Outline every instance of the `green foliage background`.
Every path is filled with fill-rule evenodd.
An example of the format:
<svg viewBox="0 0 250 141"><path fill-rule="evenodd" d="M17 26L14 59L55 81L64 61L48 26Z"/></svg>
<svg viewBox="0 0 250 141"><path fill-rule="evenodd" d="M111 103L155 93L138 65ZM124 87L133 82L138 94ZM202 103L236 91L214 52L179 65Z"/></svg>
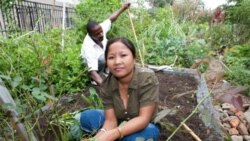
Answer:
<svg viewBox="0 0 250 141"><path fill-rule="evenodd" d="M45 102L47 98L54 96L58 96L62 94L78 92L85 87L88 80L87 73L87 69L82 65L80 55L80 46L75 43L76 41L71 37L75 34L71 31L66 32L65 42L65 46L66 47L62 48L61 43L61 29L52 29L54 30L47 31L43 33L34 33L29 36L19 37L15 37L8 39L0 40L0 51L1 57L0 66L1 64L0 73L0 77L6 82L5 85L17 96L24 92L28 92L32 93L37 100Z"/></svg>
<svg viewBox="0 0 250 141"><path fill-rule="evenodd" d="M137 51L141 50L139 51L143 54L141 56L137 55L140 62L143 62L147 64L163 65L177 63L174 65L178 66L187 67L191 65L194 60L198 58L197 52L193 53L186 48L184 48L186 40L186 36L183 27L176 21L172 10L168 4L165 8L153 8L148 10L141 7L136 8L130 7L130 17L127 11L120 16L116 22L112 25L112 29L108 35L109 38L116 37L126 37L133 41L137 47ZM111 1L95 1L87 0L76 6L76 9L78 20L77 28L79 32L79 41L82 42L83 35L87 34L86 33L85 26L87 22L90 18L94 19L100 22L107 18L110 14L116 10L121 7L121 3L117 3L115 0ZM194 46L202 49L199 52L201 56L206 54L207 49L201 47L204 46L194 42L190 44L190 49ZM130 18L131 18L135 28L136 36L138 39L137 43L133 34L132 26L130 22ZM191 22L183 26L189 27ZM177 62L175 60L177 55ZM190 30L195 30L193 29L187 29ZM95 12L100 11L102 12Z"/></svg>
<svg viewBox="0 0 250 141"><path fill-rule="evenodd" d="M108 38L119 37L126 37L132 40L137 47L138 57L138 61L141 63L157 65L170 65L176 67L189 67L193 64L195 60L207 57L216 57L225 63L230 70L224 78L233 83L250 87L250 61L249 18L248 9L250 9L249 1L245 0L238 0L236 6L230 6L225 8L227 17L225 23L211 26L207 23L208 14L202 21L198 14L193 17L189 15L183 15L183 12L175 13L175 9L168 4L163 6L159 2L159 7L154 7L150 9L145 9L141 7L135 8L131 7L130 10L123 13L112 26L112 28L108 35ZM0 78L5 84L17 104L16 110L20 113L21 117L27 121L31 121L38 118L36 115L31 116L27 116L46 104L48 99L57 100L63 95L76 93L81 91L88 85L89 79L87 75L87 68L83 65L80 55L81 44L86 33L86 22L92 18L100 23L116 10L121 7L122 3L117 2L117 0L85 0L75 7L76 14L75 21L75 28L65 31L65 46L62 48L61 41L62 33L61 29L49 29L41 33L31 32L21 35L11 35L10 38L0 37ZM82 97L89 103L93 103L94 107L102 107L101 101L98 101L98 95L92 94L91 97ZM0 126L0 130L9 135L10 130L7 125L8 121L5 120ZM130 20L133 22L138 43L136 42L132 27ZM2 111L4 106L0 107L0 116L3 120L5 116ZM59 115L56 110L52 118L53 119L58 119ZM189 7L184 5L182 11L188 11ZM63 125L63 121L54 122L59 125ZM62 126L66 133L69 127ZM200 68L202 72L206 71L206 67ZM183 16L188 18L181 20ZM72 115L66 117L72 119ZM237 29L241 29L240 34ZM94 94L93 89L90 90ZM141 57L139 54L140 49Z"/></svg>
<svg viewBox="0 0 250 141"><path fill-rule="evenodd" d="M246 42L250 43L250 14L249 16L250 8L250 1L248 0L228 0L228 2L233 2L237 3L234 5L230 5L224 6L226 8L224 8L226 12L226 20L235 26L232 27L237 37L241 37L237 39L238 41L238 43L243 44Z"/></svg>
<svg viewBox="0 0 250 141"><path fill-rule="evenodd" d="M226 50L224 61L225 59L226 64L227 64L230 66L231 72L228 72L227 75L228 80L239 85L243 85L249 87L250 85L250 77L249 79L250 73L250 46L246 44L242 44L244 45L236 45L231 48L227 51Z"/></svg>

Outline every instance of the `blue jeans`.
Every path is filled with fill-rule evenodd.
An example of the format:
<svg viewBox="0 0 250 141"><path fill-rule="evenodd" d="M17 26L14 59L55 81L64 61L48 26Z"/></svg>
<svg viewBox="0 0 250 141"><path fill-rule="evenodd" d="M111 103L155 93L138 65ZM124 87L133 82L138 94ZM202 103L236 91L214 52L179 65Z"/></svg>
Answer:
<svg viewBox="0 0 250 141"><path fill-rule="evenodd" d="M103 110L91 109L93 110L86 110L81 113L80 120L80 126L83 131L90 133L95 133L103 126L105 119ZM121 139L121 141L134 141L138 140L143 141L141 140L148 141L158 141L159 136L160 132L159 128L154 124L150 123L149 123L147 127L142 130L132 134L126 136Z"/></svg>

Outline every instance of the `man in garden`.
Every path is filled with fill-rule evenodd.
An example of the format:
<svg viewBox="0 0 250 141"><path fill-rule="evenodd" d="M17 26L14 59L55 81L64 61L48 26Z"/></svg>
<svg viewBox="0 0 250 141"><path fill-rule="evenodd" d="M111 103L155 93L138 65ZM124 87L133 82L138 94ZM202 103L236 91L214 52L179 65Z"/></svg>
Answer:
<svg viewBox="0 0 250 141"><path fill-rule="evenodd" d="M93 81L90 82L95 85L99 85L102 83L103 79L101 75L105 74L106 68L105 64L104 53L106 46L107 40L106 35L109 30L110 30L112 22L116 21L119 15L127 9L129 8L130 4L131 3L124 3L122 7L109 16L109 18L99 24L91 19L87 24L86 28L87 30L87 34L84 39L82 46L81 53L81 55L85 64L87 64L89 71L90 76Z"/></svg>

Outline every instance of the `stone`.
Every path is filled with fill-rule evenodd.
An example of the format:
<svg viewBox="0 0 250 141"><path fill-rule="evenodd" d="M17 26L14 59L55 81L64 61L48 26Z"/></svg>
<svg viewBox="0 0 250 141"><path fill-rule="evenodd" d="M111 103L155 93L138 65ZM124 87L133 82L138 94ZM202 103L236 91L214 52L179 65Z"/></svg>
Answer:
<svg viewBox="0 0 250 141"><path fill-rule="evenodd" d="M243 137L242 136L238 136L234 135L232 136L231 137L232 141L243 141Z"/></svg>
<svg viewBox="0 0 250 141"><path fill-rule="evenodd" d="M238 130L234 128L232 128L228 129L229 136L230 135L239 135L239 134Z"/></svg>
<svg viewBox="0 0 250 141"><path fill-rule="evenodd" d="M228 115L227 110L224 110L222 114L222 118L226 118L229 117L229 113Z"/></svg>
<svg viewBox="0 0 250 141"><path fill-rule="evenodd" d="M244 135L243 138L245 141L250 141L250 135Z"/></svg>
<svg viewBox="0 0 250 141"><path fill-rule="evenodd" d="M230 110L228 109L233 108L235 107L231 104L229 103L223 103L222 105L222 109L225 110Z"/></svg>
<svg viewBox="0 0 250 141"><path fill-rule="evenodd" d="M234 116L235 114L236 113L229 110L227 112L229 116Z"/></svg>
<svg viewBox="0 0 250 141"><path fill-rule="evenodd" d="M226 118L221 117L221 121L224 122L230 122L228 121L232 118L229 117L226 117Z"/></svg>
<svg viewBox="0 0 250 141"><path fill-rule="evenodd" d="M231 126L231 125L227 123L223 123L223 127L227 129L233 128Z"/></svg>
<svg viewBox="0 0 250 141"><path fill-rule="evenodd" d="M239 118L235 116L231 116L231 119L229 121L230 125L234 128L239 127L237 126L241 123L240 122Z"/></svg>
<svg viewBox="0 0 250 141"><path fill-rule="evenodd" d="M221 97L218 98L220 102L224 102L231 103L231 101L233 97L234 96L239 94L243 94L247 92L247 87L242 88L244 87L239 88L241 87L235 88L234 89L231 85L230 87L232 87L227 90L223 92L225 93L219 96Z"/></svg>
<svg viewBox="0 0 250 141"><path fill-rule="evenodd" d="M243 103L243 99L241 95L234 95L231 100L231 101L235 108L240 109L238 110L243 110L243 105L242 107Z"/></svg>
<svg viewBox="0 0 250 141"><path fill-rule="evenodd" d="M228 110L235 113L238 112L238 109L234 107L232 107Z"/></svg>
<svg viewBox="0 0 250 141"><path fill-rule="evenodd" d="M249 103L245 103L244 102L243 107L245 110L248 109L249 109L250 105Z"/></svg>
<svg viewBox="0 0 250 141"><path fill-rule="evenodd" d="M237 128L240 134L243 135L249 135L248 130L245 124L242 123L241 122Z"/></svg>
<svg viewBox="0 0 250 141"><path fill-rule="evenodd" d="M216 105L214 107L216 111L220 112L221 114L223 112L222 108L220 107L222 106Z"/></svg>
<svg viewBox="0 0 250 141"><path fill-rule="evenodd" d="M239 111L234 114L242 121L245 119L245 116L243 112L241 111Z"/></svg>
<svg viewBox="0 0 250 141"><path fill-rule="evenodd" d="M248 123L250 124L250 107L245 113L244 111L244 115Z"/></svg>

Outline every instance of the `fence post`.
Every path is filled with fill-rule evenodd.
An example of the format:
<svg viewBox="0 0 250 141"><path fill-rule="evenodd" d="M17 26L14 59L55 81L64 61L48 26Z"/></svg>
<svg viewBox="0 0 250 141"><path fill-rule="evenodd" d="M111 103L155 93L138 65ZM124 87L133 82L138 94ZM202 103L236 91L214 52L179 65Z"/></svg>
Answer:
<svg viewBox="0 0 250 141"><path fill-rule="evenodd" d="M19 27L21 32L22 32L21 28L22 30L21 26L20 19L20 14L18 13L22 13L21 12L17 5L18 3L18 1L15 5L14 3L14 6L16 10L16 15L18 26Z"/></svg>
<svg viewBox="0 0 250 141"><path fill-rule="evenodd" d="M4 26L3 14L2 10L2 6L0 6L0 26L1 34L4 35L5 35L4 32L5 27Z"/></svg>
<svg viewBox="0 0 250 141"><path fill-rule="evenodd" d="M65 25L65 19L66 13L65 15L66 11L66 4L67 3L63 2L63 11L62 24L62 31L63 29L62 34L62 52L64 49L64 39Z"/></svg>
<svg viewBox="0 0 250 141"><path fill-rule="evenodd" d="M39 16L37 4L36 2L34 8L35 8L35 12L33 13L35 18L35 28L37 28L37 31L40 32L41 31L40 28L39 24L40 26L39 21ZM35 13L35 14L34 15L34 13ZM36 16L35 17L35 15L36 15Z"/></svg>

